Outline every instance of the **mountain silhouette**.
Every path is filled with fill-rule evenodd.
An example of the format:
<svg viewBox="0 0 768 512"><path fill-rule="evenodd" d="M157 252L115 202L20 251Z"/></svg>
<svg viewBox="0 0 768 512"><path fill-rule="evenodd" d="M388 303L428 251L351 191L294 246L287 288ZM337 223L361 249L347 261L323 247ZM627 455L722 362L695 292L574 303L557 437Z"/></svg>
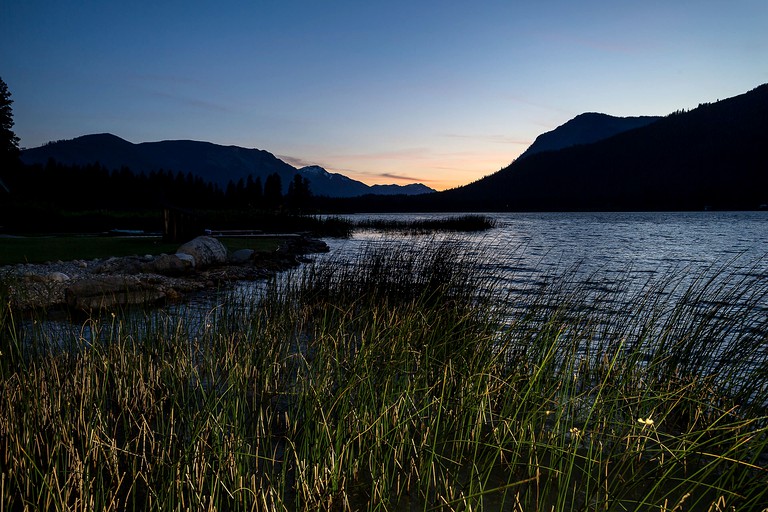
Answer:
<svg viewBox="0 0 768 512"><path fill-rule="evenodd" d="M112 134L92 134L69 140L59 141L22 151L21 161L29 165L45 165L51 158L60 164L81 166L97 163L111 170L117 170L126 167L137 173L164 170L194 175L225 188L230 181L236 183L241 179L246 180L249 175L265 182L267 176L275 173L280 176L284 194L294 176L298 174L310 181L310 188L313 194L331 197L351 197L369 194L420 194L434 191L423 185L373 187L337 173L330 173L321 167L314 166L297 169L267 151L188 140L172 140L134 144Z"/></svg>
<svg viewBox="0 0 768 512"><path fill-rule="evenodd" d="M593 143L620 133L633 129L645 126L660 119L658 116L626 117L617 117L600 113L584 113L579 115L553 130L539 135L534 142L518 159L542 152L558 150L577 145Z"/></svg>
<svg viewBox="0 0 768 512"><path fill-rule="evenodd" d="M582 144L553 151L543 151L519 158L503 170L466 186L428 196L432 208L503 210L650 210L753 209L768 205L768 83L744 94L710 104L703 104L689 112L678 112L641 127L624 131L590 144Z"/></svg>
<svg viewBox="0 0 768 512"><path fill-rule="evenodd" d="M330 197L356 197L370 194L381 195L419 195L434 192L434 190L420 183L405 185L374 185L370 186L358 181L349 178L339 173L331 173L319 166L309 166L298 169L298 173L310 181L313 194Z"/></svg>

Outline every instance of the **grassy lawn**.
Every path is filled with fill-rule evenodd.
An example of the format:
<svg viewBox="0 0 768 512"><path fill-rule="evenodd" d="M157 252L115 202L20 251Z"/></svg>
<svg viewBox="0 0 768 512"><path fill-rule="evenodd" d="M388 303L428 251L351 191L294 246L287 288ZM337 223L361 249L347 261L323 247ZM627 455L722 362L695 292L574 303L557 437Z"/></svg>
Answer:
<svg viewBox="0 0 768 512"><path fill-rule="evenodd" d="M36 237L0 238L0 266L21 263L40 263L48 261L67 261L79 259L85 260L115 256L142 255L148 254L175 253L180 244L163 242L160 237L109 237L87 236L34 236ZM230 251L246 248L262 251L271 251L277 249L279 238L224 238L220 239Z"/></svg>

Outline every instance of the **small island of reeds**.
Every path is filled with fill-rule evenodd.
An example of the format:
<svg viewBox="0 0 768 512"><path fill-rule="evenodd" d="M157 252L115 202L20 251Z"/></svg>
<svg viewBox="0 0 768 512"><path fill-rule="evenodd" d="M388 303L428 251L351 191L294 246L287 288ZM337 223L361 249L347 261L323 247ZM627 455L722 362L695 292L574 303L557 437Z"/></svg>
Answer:
<svg viewBox="0 0 768 512"><path fill-rule="evenodd" d="M389 219L372 218L353 222L354 226L359 229L376 230L385 232L392 231L410 234L421 234L441 232L476 232L489 230L497 226L493 218L481 215L468 214L464 215L450 216L439 218L415 219L411 218L405 219L387 218Z"/></svg>
<svg viewBox="0 0 768 512"><path fill-rule="evenodd" d="M45 316L26 320L0 302L0 500L5 510L590 510L725 511L762 509L768 501L768 359L766 352L768 286L760 276L729 275L723 270L684 281L671 274L632 294L628 308L600 307L601 300L564 274L531 293L515 295L495 288L478 261L445 244L368 248L353 263L328 259L271 281L262 294L249 299L233 296L205 315L173 316L162 310L108 314L86 319L79 334L62 339L39 327Z"/></svg>

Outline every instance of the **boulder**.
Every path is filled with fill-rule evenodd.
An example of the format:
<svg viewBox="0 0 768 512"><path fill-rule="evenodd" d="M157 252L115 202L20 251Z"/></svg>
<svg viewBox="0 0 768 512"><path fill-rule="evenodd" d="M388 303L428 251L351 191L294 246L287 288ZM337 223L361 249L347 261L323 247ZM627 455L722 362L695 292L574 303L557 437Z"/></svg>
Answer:
<svg viewBox="0 0 768 512"><path fill-rule="evenodd" d="M58 283L64 282L70 280L70 277L66 274L62 272L52 272L47 275L46 278L49 282Z"/></svg>
<svg viewBox="0 0 768 512"><path fill-rule="evenodd" d="M165 254L161 255L141 265L142 272L148 273L152 273L170 276L177 276L186 274L190 272L194 269L194 258L185 254L178 255L178 254L171 255Z"/></svg>
<svg viewBox="0 0 768 512"><path fill-rule="evenodd" d="M108 309L120 306L156 303L165 297L165 293L156 286L132 276L104 276L99 278L85 279L75 282L66 288L64 293L66 302L69 307L80 310L88 311L102 309Z"/></svg>
<svg viewBox="0 0 768 512"><path fill-rule="evenodd" d="M221 242L213 237L205 236L200 236L184 244L177 249L177 254L188 254L194 258L195 268L199 269L216 265L226 264L227 260L227 250Z"/></svg>
<svg viewBox="0 0 768 512"><path fill-rule="evenodd" d="M252 260L255 251L251 249L241 249L230 254L229 259L230 263L239 264L243 264L248 262Z"/></svg>
<svg viewBox="0 0 768 512"><path fill-rule="evenodd" d="M140 257L131 256L126 257L111 257L98 263L92 267L92 272L100 274L135 274L141 272L143 262Z"/></svg>
<svg viewBox="0 0 768 512"><path fill-rule="evenodd" d="M187 264L193 268L195 267L195 259L192 255L184 253L176 253L174 256L183 261Z"/></svg>

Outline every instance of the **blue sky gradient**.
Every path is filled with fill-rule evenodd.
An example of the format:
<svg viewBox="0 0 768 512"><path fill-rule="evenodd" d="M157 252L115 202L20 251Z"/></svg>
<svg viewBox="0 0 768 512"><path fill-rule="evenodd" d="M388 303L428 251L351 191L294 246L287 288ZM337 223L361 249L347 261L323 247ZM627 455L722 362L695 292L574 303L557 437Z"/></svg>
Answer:
<svg viewBox="0 0 768 512"><path fill-rule="evenodd" d="M608 2L543 0L536 2L496 1L246 1L190 2L23 0L0 5L0 76L8 84L14 99L15 130L25 148L91 133L110 132L133 142L173 139L193 139L265 149L295 165L316 164L370 184L422 182L438 189L463 185L505 167L539 135L583 112L594 111L617 115L659 115L740 94L768 81L768 4L765 0Z"/></svg>

